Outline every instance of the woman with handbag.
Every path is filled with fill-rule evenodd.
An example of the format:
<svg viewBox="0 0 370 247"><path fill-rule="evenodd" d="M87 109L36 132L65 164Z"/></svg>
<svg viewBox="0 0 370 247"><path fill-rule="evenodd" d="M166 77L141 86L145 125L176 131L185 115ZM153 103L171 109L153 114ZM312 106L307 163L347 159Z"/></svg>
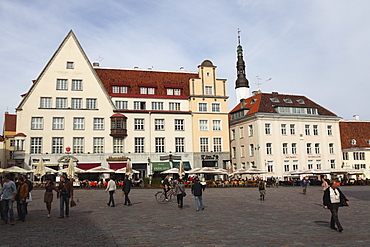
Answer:
<svg viewBox="0 0 370 247"><path fill-rule="evenodd" d="M177 196L178 208L183 209L183 199L186 195L185 190L185 186L182 179L179 179L175 186L175 188L174 192Z"/></svg>

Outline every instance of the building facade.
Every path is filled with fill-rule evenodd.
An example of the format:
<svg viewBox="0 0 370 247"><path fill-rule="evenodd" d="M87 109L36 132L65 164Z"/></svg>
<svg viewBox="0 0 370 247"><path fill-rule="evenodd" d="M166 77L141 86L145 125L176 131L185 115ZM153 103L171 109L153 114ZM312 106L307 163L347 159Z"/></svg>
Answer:
<svg viewBox="0 0 370 247"><path fill-rule="evenodd" d="M15 142L14 138L16 134L16 123L17 119L15 114L10 114L7 112L5 112L4 119L4 123L3 134L0 139L1 145L0 150L0 168L5 168L16 165L20 163L21 164L19 161L15 160L14 156L14 152Z"/></svg>

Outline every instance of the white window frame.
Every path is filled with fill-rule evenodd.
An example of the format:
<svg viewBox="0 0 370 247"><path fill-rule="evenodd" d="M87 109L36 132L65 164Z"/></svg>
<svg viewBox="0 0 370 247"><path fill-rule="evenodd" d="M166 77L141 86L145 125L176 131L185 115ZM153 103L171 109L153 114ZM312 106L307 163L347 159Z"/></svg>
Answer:
<svg viewBox="0 0 370 247"><path fill-rule="evenodd" d="M266 155L273 155L272 148L272 143L266 143Z"/></svg>
<svg viewBox="0 0 370 247"><path fill-rule="evenodd" d="M82 80L80 79L72 79L72 89L70 90L75 91L81 91L83 90L82 85Z"/></svg>
<svg viewBox="0 0 370 247"><path fill-rule="evenodd" d="M104 130L104 118L94 118L93 121L93 129L96 130Z"/></svg>
<svg viewBox="0 0 370 247"><path fill-rule="evenodd" d="M117 100L116 102L115 100L115 105L117 109L128 109L128 101L121 101Z"/></svg>
<svg viewBox="0 0 370 247"><path fill-rule="evenodd" d="M165 138L163 137L155 137L155 153L165 153Z"/></svg>
<svg viewBox="0 0 370 247"><path fill-rule="evenodd" d="M43 128L43 117L32 117L31 120L31 129L34 130L42 130Z"/></svg>
<svg viewBox="0 0 370 247"><path fill-rule="evenodd" d="M93 153L104 153L104 137L94 137L93 140Z"/></svg>
<svg viewBox="0 0 370 247"><path fill-rule="evenodd" d="M73 153L84 153L84 137L73 137Z"/></svg>
<svg viewBox="0 0 370 247"><path fill-rule="evenodd" d="M71 108L74 109L82 109L82 98L72 98L71 101Z"/></svg>
<svg viewBox="0 0 370 247"><path fill-rule="evenodd" d="M86 109L97 109L97 99L93 98L87 98L86 101Z"/></svg>
<svg viewBox="0 0 370 247"><path fill-rule="evenodd" d="M222 138L220 137L213 137L213 152L222 152Z"/></svg>
<svg viewBox="0 0 370 247"><path fill-rule="evenodd" d="M56 101L56 108L59 109L66 109L67 107L67 98L58 98L57 96Z"/></svg>
<svg viewBox="0 0 370 247"><path fill-rule="evenodd" d="M84 117L74 117L73 120L73 129L76 130L84 130L85 128L85 121Z"/></svg>
<svg viewBox="0 0 370 247"><path fill-rule="evenodd" d="M212 112L217 112L217 113L221 112L221 104L219 103L212 103L211 106L212 110L211 108Z"/></svg>
<svg viewBox="0 0 370 247"><path fill-rule="evenodd" d="M30 153L33 154L41 154L42 152L42 137L31 137L30 144Z"/></svg>
<svg viewBox="0 0 370 247"><path fill-rule="evenodd" d="M199 119L199 131L209 131L208 120L209 119Z"/></svg>
<svg viewBox="0 0 370 247"><path fill-rule="evenodd" d="M208 110L208 104L205 102L199 102L198 105L198 111L201 112L207 112Z"/></svg>
<svg viewBox="0 0 370 247"><path fill-rule="evenodd" d="M204 94L207 95L213 95L213 86L206 85L204 88Z"/></svg>
<svg viewBox="0 0 370 247"><path fill-rule="evenodd" d="M113 153L123 153L124 151L124 138L120 137L116 137L114 138L113 139Z"/></svg>
<svg viewBox="0 0 370 247"><path fill-rule="evenodd" d="M64 138L62 137L52 137L52 153L55 154L62 154L63 152Z"/></svg>
<svg viewBox="0 0 370 247"><path fill-rule="evenodd" d="M169 110L172 111L179 111L181 110L181 106L180 103L176 102L170 102L169 105Z"/></svg>
<svg viewBox="0 0 370 247"><path fill-rule="evenodd" d="M183 137L175 137L175 152L177 153L181 153L185 152L185 138Z"/></svg>
<svg viewBox="0 0 370 247"><path fill-rule="evenodd" d="M185 129L184 123L184 119L175 119L174 122L175 131L184 131Z"/></svg>
<svg viewBox="0 0 370 247"><path fill-rule="evenodd" d="M41 97L40 100L40 108L47 109L52 108L52 98L50 97Z"/></svg>
<svg viewBox="0 0 370 247"><path fill-rule="evenodd" d="M207 137L200 137L199 141L200 147L200 152L209 152L209 138Z"/></svg>
<svg viewBox="0 0 370 247"><path fill-rule="evenodd" d="M271 135L271 124L269 123L265 123L264 127L265 125L265 134L267 135Z"/></svg>
<svg viewBox="0 0 370 247"><path fill-rule="evenodd" d="M56 86L56 90L68 90L68 80L66 79L57 79Z"/></svg>
<svg viewBox="0 0 370 247"><path fill-rule="evenodd" d="M212 130L215 131L222 131L222 124L221 120L215 119L216 120L212 120Z"/></svg>
<svg viewBox="0 0 370 247"><path fill-rule="evenodd" d="M144 118L135 118L134 121L134 130L137 131L144 131L145 129L145 123Z"/></svg>
<svg viewBox="0 0 370 247"><path fill-rule="evenodd" d="M154 119L154 127L155 131L164 131L165 129L165 119Z"/></svg>
<svg viewBox="0 0 370 247"><path fill-rule="evenodd" d="M53 125L52 129L55 130L64 130L64 117L53 117Z"/></svg>
<svg viewBox="0 0 370 247"><path fill-rule="evenodd" d="M135 153L144 153L144 141L145 141L144 137L135 137L134 145Z"/></svg>

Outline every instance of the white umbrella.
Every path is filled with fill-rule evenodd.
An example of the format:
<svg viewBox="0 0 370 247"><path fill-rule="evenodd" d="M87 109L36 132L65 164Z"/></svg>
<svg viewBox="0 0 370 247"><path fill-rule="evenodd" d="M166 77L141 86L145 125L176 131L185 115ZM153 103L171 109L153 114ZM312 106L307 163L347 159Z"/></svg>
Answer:
<svg viewBox="0 0 370 247"><path fill-rule="evenodd" d="M4 169L0 168L0 173L3 173L4 171Z"/></svg>
<svg viewBox="0 0 370 247"><path fill-rule="evenodd" d="M118 169L115 171L115 173L119 173L126 174L126 167ZM132 172L136 174L139 174L140 172L136 170L132 169Z"/></svg>
<svg viewBox="0 0 370 247"><path fill-rule="evenodd" d="M179 169L177 168L171 168L171 169L164 171L161 172L161 174L179 174Z"/></svg>
<svg viewBox="0 0 370 247"><path fill-rule="evenodd" d="M181 180L183 178L183 174L185 174L184 165L183 166L183 162L181 159L179 166L178 173Z"/></svg>
<svg viewBox="0 0 370 247"><path fill-rule="evenodd" d="M308 169L310 170L306 170L302 173L305 174L330 174L330 171L326 171L318 169Z"/></svg>
<svg viewBox="0 0 370 247"><path fill-rule="evenodd" d="M305 171L300 169L296 170L294 170L287 173L291 175L298 174L304 174Z"/></svg>
<svg viewBox="0 0 370 247"><path fill-rule="evenodd" d="M67 168L67 173L66 173L68 178L74 178L75 176L75 169L73 160L70 157L69 161L68 170Z"/></svg>
<svg viewBox="0 0 370 247"><path fill-rule="evenodd" d="M228 166L228 168L227 173L229 177L230 175L230 177L234 175L234 171L233 166L231 163L231 161Z"/></svg>
<svg viewBox="0 0 370 247"><path fill-rule="evenodd" d="M51 173L57 173L58 171L49 167L45 166L45 170L46 174ZM29 171L32 173L35 173L37 169L37 168Z"/></svg>
<svg viewBox="0 0 370 247"><path fill-rule="evenodd" d="M40 158L36 168L34 172L34 175L39 179L46 174L45 166L42 158Z"/></svg>
<svg viewBox="0 0 370 247"><path fill-rule="evenodd" d="M86 171L77 167L74 167L75 173L85 173ZM67 172L69 168L69 167L62 169L56 172L66 173L67 173Z"/></svg>
<svg viewBox="0 0 370 247"><path fill-rule="evenodd" d="M195 173L208 174L224 174L224 175L228 173L221 170L216 169L209 167L204 167L202 168L197 172Z"/></svg>
<svg viewBox="0 0 370 247"><path fill-rule="evenodd" d="M85 173L114 173L115 171L111 169L100 166L99 166L85 171L87 172Z"/></svg>
<svg viewBox="0 0 370 247"><path fill-rule="evenodd" d="M245 174L261 174L266 173L268 172L257 168L250 168L246 170Z"/></svg>
<svg viewBox="0 0 370 247"><path fill-rule="evenodd" d="M132 178L133 170L132 172L131 160L132 159L128 158L126 168L126 174L130 180Z"/></svg>
<svg viewBox="0 0 370 247"><path fill-rule="evenodd" d="M192 174L197 174L200 170L202 168L196 168L186 171L185 172L185 173Z"/></svg>
<svg viewBox="0 0 370 247"><path fill-rule="evenodd" d="M3 171L3 172L8 173L28 173L32 172L30 170L26 170L17 166L11 166L13 167L5 168Z"/></svg>

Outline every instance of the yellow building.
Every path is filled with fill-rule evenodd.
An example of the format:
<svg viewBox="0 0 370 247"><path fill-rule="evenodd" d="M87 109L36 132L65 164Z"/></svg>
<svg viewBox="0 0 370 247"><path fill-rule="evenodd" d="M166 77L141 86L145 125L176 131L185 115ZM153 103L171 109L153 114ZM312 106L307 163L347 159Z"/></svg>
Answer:
<svg viewBox="0 0 370 247"><path fill-rule="evenodd" d="M229 148L228 111L228 97L226 93L226 79L217 79L216 72L216 68L211 61L205 60L202 64L198 66L198 70L199 78L190 78L190 109L192 113L193 137L194 163L194 167L214 167L225 168L230 159Z"/></svg>

